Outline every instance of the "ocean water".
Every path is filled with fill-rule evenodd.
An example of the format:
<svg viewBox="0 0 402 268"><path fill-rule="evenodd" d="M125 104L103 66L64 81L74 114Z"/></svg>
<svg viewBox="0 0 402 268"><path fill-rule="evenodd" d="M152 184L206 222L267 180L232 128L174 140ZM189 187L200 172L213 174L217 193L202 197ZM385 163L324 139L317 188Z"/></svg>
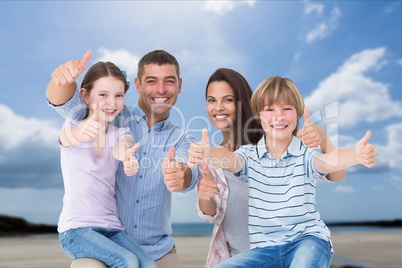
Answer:
<svg viewBox="0 0 402 268"><path fill-rule="evenodd" d="M173 235L182 236L208 236L212 235L213 224L209 223L173 223L172 226L173 231ZM375 232L382 231L380 232L389 231L402 230L402 228L396 228L365 226L328 226L332 233L349 232Z"/></svg>

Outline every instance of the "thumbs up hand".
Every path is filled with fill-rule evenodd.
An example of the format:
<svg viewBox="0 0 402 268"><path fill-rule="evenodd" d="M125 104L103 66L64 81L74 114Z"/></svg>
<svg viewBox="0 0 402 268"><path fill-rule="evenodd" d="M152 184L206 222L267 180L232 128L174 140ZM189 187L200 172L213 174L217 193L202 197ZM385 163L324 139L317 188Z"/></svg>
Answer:
<svg viewBox="0 0 402 268"><path fill-rule="evenodd" d="M52 81L56 86L68 84L75 82L75 80L79 75L83 73L86 68L89 61L92 55L92 53L89 49L86 53L81 60L72 60L65 63L58 67L52 74Z"/></svg>
<svg viewBox="0 0 402 268"><path fill-rule="evenodd" d="M164 180L165 184L169 191L173 192L182 191L185 187L185 171L187 167L185 164L177 162L174 158L175 156L175 147L171 147L168 152L162 163L162 171L164 176Z"/></svg>
<svg viewBox="0 0 402 268"><path fill-rule="evenodd" d="M190 168L195 166L195 165L200 163L205 162L205 160L209 155L210 147L207 129L204 128L202 132L202 138L200 142L192 143L188 151L188 165Z"/></svg>
<svg viewBox="0 0 402 268"><path fill-rule="evenodd" d="M126 152L125 160L123 162L125 174L128 176L132 176L136 174L138 172L139 168L139 164L134 154L138 149L141 146L139 145L141 144L137 143L132 147L127 149Z"/></svg>
<svg viewBox="0 0 402 268"><path fill-rule="evenodd" d="M92 140L99 135L100 126L99 119L99 112L100 112L97 104L93 104L93 114L85 120L84 120L78 125L77 129L78 135L77 140L84 142L90 140Z"/></svg>
<svg viewBox="0 0 402 268"><path fill-rule="evenodd" d="M200 200L211 200L213 197L217 192L217 184L213 176L208 167L205 163L201 163L200 166L203 171L203 173L199 181L198 192L198 196Z"/></svg>
<svg viewBox="0 0 402 268"><path fill-rule="evenodd" d="M297 132L297 136L301 142L302 141L307 147L314 147L319 146L326 137L327 136L325 132L321 127L317 125L312 121L311 121L309 112L307 107L305 107L304 110L304 121L303 128L301 129Z"/></svg>
<svg viewBox="0 0 402 268"><path fill-rule="evenodd" d="M374 145L367 143L371 136L371 132L372 131L368 130L365 135L356 145L354 151L355 149L356 160L361 164L365 166L370 168L374 166L375 164L376 155L376 151Z"/></svg>

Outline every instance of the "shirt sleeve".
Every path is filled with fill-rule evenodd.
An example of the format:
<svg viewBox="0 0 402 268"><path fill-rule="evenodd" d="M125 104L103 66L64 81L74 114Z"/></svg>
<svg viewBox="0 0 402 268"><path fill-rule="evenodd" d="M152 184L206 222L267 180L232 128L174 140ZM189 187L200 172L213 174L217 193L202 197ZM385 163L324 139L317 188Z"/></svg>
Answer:
<svg viewBox="0 0 402 268"><path fill-rule="evenodd" d="M79 90L76 90L73 96L65 104L61 105L55 105L48 101L47 99L48 106L49 106L57 111L56 112L60 114L63 118L68 119L73 119L79 121L83 120L85 117L87 113L87 107L85 103L83 101L78 91Z"/></svg>
<svg viewBox="0 0 402 268"><path fill-rule="evenodd" d="M323 152L317 147L313 148L307 148L305 155L305 163L304 163L306 167L306 174L308 178L312 179L327 180L326 175L328 174L318 172L314 167L314 162L317 156L323 154Z"/></svg>
<svg viewBox="0 0 402 268"><path fill-rule="evenodd" d="M248 161L247 150L245 150L245 146L240 146L234 153L242 157L243 161L243 169L239 172L234 174L234 175L239 177L243 180L247 182L248 180Z"/></svg>

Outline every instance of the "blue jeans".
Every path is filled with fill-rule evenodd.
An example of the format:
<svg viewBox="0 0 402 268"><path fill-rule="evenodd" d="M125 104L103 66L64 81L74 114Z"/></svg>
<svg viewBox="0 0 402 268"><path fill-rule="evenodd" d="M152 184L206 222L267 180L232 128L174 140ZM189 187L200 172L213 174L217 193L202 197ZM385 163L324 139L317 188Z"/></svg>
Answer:
<svg viewBox="0 0 402 268"><path fill-rule="evenodd" d="M112 229L108 229L96 227L87 227L85 228L71 229L65 232L59 234L59 239L62 249L66 255L73 259L86 257L96 259L103 262L111 268L117 267L136 268L140 267L149 268L147 267L157 268L156 264L146 252L141 247L138 243L127 235L124 230Z"/></svg>
<svg viewBox="0 0 402 268"><path fill-rule="evenodd" d="M262 248L255 248L249 251L241 253L219 264L214 268L249 268L278 267L282 268L286 267L295 268L326 268L330 267L332 256L330 243L324 240L314 236L304 236L282 245L264 247Z"/></svg>

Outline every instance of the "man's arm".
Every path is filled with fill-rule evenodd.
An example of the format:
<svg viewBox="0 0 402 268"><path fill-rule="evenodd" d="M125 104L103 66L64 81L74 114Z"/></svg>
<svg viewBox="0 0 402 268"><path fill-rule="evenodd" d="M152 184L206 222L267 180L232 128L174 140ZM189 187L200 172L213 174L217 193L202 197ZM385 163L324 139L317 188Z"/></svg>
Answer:
<svg viewBox="0 0 402 268"><path fill-rule="evenodd" d="M46 95L49 102L55 106L59 106L64 104L74 95L77 85L75 79L85 70L93 52L89 51L88 50L81 60L72 60L67 62L56 69L52 74L52 79L49 83L46 91Z"/></svg>

